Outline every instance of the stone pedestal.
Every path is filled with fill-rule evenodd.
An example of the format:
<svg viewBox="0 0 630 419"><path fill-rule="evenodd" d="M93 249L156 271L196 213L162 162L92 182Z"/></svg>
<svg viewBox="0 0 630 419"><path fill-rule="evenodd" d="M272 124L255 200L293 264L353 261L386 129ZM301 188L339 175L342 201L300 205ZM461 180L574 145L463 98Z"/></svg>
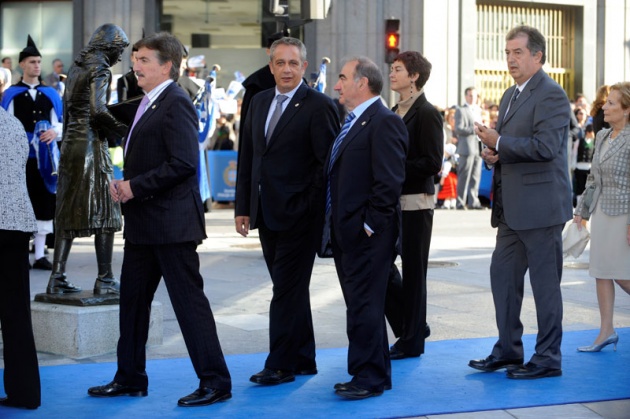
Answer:
<svg viewBox="0 0 630 419"><path fill-rule="evenodd" d="M89 295L80 296L84 293L73 294L72 302L65 301L61 304L52 302L41 302L47 299L39 293L31 304L32 321L36 347L38 351L56 354L78 359L115 352L119 336L119 312L118 297L115 298L116 303L103 303L102 297L98 297L97 305L83 304L79 301L87 301L94 297L91 293L84 292ZM163 334L163 308L161 303L153 301L152 306L149 333L147 344L162 344Z"/></svg>

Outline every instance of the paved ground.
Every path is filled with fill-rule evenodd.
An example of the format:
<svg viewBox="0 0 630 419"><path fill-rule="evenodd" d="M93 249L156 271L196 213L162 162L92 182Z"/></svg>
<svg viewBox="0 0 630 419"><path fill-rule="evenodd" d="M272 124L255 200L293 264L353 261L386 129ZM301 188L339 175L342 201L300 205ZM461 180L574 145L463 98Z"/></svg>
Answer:
<svg viewBox="0 0 630 419"><path fill-rule="evenodd" d="M489 225L489 211L459 211L437 210L431 251L428 290L428 318L432 331L431 340L440 340L496 336L488 273L495 232ZM268 348L268 306L271 295L271 284L264 264L256 230L246 239L234 232L232 209L218 209L206 214L208 239L199 248L206 292L211 302L224 352L230 354L267 352ZM332 260L317 259L311 286L312 311L318 348L347 347L345 331L345 308ZM599 315L593 279L587 274L588 249L578 260L566 261L562 286L564 303L564 327L567 331L599 328ZM630 400L438 416L441 418L524 418L535 417L556 418L630 418ZM163 283L157 291L156 300L164 304L164 344L147 348L147 355L151 359L188 356ZM68 276L74 283L91 290L95 276L95 259L92 240L79 238L74 244L68 265ZM85 359L73 359L51 354L39 353L41 366L74 363L111 362L116 360L113 353ZM618 289L615 311L615 327L630 327L630 297ZM526 334L536 333L536 320L531 290L527 284L522 316ZM31 280L32 294L44 292L48 279L48 272L32 271ZM118 234L115 243L115 273L120 271L123 247L122 234ZM475 353L470 358L484 357L488 353ZM629 350L625 343L621 342L618 350Z"/></svg>

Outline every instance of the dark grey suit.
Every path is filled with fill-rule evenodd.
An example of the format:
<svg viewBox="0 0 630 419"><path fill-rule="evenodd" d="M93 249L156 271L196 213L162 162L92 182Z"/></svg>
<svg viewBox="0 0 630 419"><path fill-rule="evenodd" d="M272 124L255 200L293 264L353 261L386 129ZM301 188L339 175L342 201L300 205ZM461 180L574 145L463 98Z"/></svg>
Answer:
<svg viewBox="0 0 630 419"><path fill-rule="evenodd" d="M561 369L562 301L560 286L563 259L561 233L564 223L572 217L571 187L567 167L567 147L570 113L569 101L561 87L540 69L528 82L506 115L506 111L514 93L515 86L508 89L501 100L497 128L500 138L498 145L499 160L494 173L495 202L492 211L492 226L498 228L496 245L491 264L491 284L495 306L499 338L491 354L500 359L514 359L523 358L522 332L523 328L520 318L525 274L528 270L537 311L538 333L535 351L530 363L549 368Z"/></svg>

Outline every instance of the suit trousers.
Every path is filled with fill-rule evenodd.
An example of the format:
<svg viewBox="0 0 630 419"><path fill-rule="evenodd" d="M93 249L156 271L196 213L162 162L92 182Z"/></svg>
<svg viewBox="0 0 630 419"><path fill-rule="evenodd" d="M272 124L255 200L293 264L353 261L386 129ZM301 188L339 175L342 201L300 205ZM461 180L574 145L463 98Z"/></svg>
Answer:
<svg viewBox="0 0 630 419"><path fill-rule="evenodd" d="M388 282L385 314L395 336L399 338L395 345L398 350L410 356L418 356L424 353L427 310L427 272L433 221L433 210L402 211L402 235L401 239L402 275L402 282L393 279L399 276L396 266L392 265L394 272L390 272L390 278Z"/></svg>
<svg viewBox="0 0 630 419"><path fill-rule="evenodd" d="M270 305L269 318L270 351L265 363L265 368L277 370L296 371L315 368L315 342L311 310L309 289L315 256L321 239L321 223L307 221L298 223L294 228L284 231L272 231L266 225L261 211L259 211L259 235L265 260L273 285L273 294Z"/></svg>
<svg viewBox="0 0 630 419"><path fill-rule="evenodd" d="M499 337L491 354L500 359L514 359L523 358L524 354L522 341L523 327L520 318L523 297L524 277L528 269L537 314L538 330L535 352L530 361L537 365L549 368L561 368L561 351L563 304L560 286L563 262L561 233L564 225L526 230L512 230L503 222L499 222L495 249L492 256L490 270L491 286L495 308Z"/></svg>
<svg viewBox="0 0 630 419"><path fill-rule="evenodd" d="M120 337L117 350L118 362L118 370L114 380L120 384L147 388L146 359L145 345L148 337L151 303L162 276L195 371L200 381L200 385L226 391L231 391L231 380L219 342L215 323L208 299L204 293L203 279L199 272L199 257L196 251L197 243L189 242L164 245L141 245L133 244L126 240L125 245L121 276L120 307Z"/></svg>
<svg viewBox="0 0 630 419"><path fill-rule="evenodd" d="M363 236L351 251L343 252L335 240L333 228L332 244L335 264L347 309L348 361L348 373L353 376L352 384L360 388L372 391L383 391L384 387L391 385L391 364L384 312L387 286L390 267L393 262L393 251L398 231L394 226L386 226L379 234L374 234L369 238L364 231L358 232Z"/></svg>
<svg viewBox="0 0 630 419"><path fill-rule="evenodd" d="M4 389L7 396L14 405L32 408L40 406L41 399L40 376L31 320L28 246L31 234L19 231L7 230L0 230L0 322L2 330L4 369Z"/></svg>
<svg viewBox="0 0 630 419"><path fill-rule="evenodd" d="M460 155L458 160L457 171L457 208L467 206L471 208L480 206L478 195L479 185L481 178L482 159L478 153L467 155Z"/></svg>

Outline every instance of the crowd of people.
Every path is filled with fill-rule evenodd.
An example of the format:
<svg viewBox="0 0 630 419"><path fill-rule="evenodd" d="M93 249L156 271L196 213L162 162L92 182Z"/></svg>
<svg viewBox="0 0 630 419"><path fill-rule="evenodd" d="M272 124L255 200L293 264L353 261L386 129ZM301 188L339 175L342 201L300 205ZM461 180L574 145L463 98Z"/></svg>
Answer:
<svg viewBox="0 0 630 419"><path fill-rule="evenodd" d="M384 75L373 61L361 55L346 59L342 64L334 89L346 113L341 120L336 102L303 82L308 63L305 44L284 34L270 41L269 62L258 76L268 71L274 83L247 98L246 114L238 128L239 157L234 218L236 232L243 236L258 228L263 255L273 287L269 311L269 352L262 369L249 378L257 386L292 383L297 375L318 374L309 291L315 256L333 258L346 306L348 346L347 371L353 378L333 385L338 397L355 400L378 396L392 388L392 360L422 356L431 329L427 321L427 270L436 198L445 190L443 205L457 209L481 209L478 191L480 166L493 168L493 199L489 222L498 230L489 272L499 337L486 358L469 360L469 367L486 372L506 369L508 379L538 379L562 375L562 229L571 218L580 227L591 217L590 275L595 277L602 329L592 345L577 348L582 352L596 352L619 341L613 325L615 283L630 294L630 82L601 88L591 110L584 96L576 98L573 110L565 91L545 73L546 39L535 27L517 26L506 35L506 62L515 84L506 90L499 104L481 106L475 87L464 90L465 104L440 113L424 92L433 68L429 60L416 50L398 53L389 71L390 86L399 99L391 111L381 101ZM56 215L58 230L49 293L72 293L80 290L65 279L64 268L73 238L94 235L99 269L93 293L120 294L120 332L117 367L112 382L87 389L91 397L148 396L145 348L152 300L163 277L200 386L192 393L177 400L180 407L203 406L230 399L232 385L199 269L198 244L207 237L197 174L199 154L199 117L191 94L179 82L186 49L176 37L164 32L146 36L132 45L133 77L123 79L122 94L129 95L133 87L142 91L131 122L120 123L106 106L111 76L107 70L118 61L129 42L122 29L108 23L100 27L69 69L62 106L58 91L41 83L41 55L31 39L20 54L21 80L6 90L0 114L3 126L0 139L10 152L2 153L2 178L15 178L19 188L0 189L0 243L4 278L13 277L19 286L1 282L0 310L4 347L6 398L0 398L0 405L35 408L40 404L39 378L29 310L28 238L34 234L36 264L43 255L43 243ZM45 146L62 137L58 196L51 192L40 172L36 149L27 154L27 143L35 134ZM532 357L525 361L521 317L525 274L529 271L539 329ZM112 180L107 146L108 134L124 137L124 178ZM111 235L121 227L120 212L124 214L125 246L119 282L111 271ZM220 116L212 149L233 148L236 137L226 116ZM32 113L52 127L36 133ZM388 345L387 322L398 340ZM78 208L78 219L64 210L67 205ZM401 255L402 273L393 262ZM94 189L68 188L88 183Z"/></svg>

